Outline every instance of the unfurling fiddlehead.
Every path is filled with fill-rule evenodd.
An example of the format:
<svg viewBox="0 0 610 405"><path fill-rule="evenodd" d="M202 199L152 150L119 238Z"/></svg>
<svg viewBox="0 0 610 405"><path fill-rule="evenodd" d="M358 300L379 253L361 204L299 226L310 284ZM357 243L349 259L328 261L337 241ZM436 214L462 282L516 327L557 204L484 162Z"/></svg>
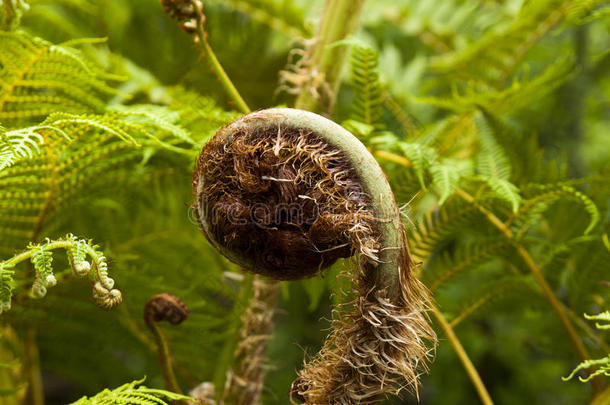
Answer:
<svg viewBox="0 0 610 405"><path fill-rule="evenodd" d="M306 364L293 385L292 398L309 404L376 404L384 393L399 391L403 377L412 388L416 389L420 367L425 369L428 352L425 341L434 341L435 337L423 313L426 306L425 290L415 278L398 209L384 173L365 147L345 129L316 114L294 109L270 109L249 114L222 128L202 150L193 179L196 212L204 234L221 253L246 269L280 280L289 280L313 276L339 259L354 256L357 269L353 274L356 298L334 320L334 329L318 356Z"/></svg>
<svg viewBox="0 0 610 405"><path fill-rule="evenodd" d="M52 264L53 259L52 251L58 249L66 250L72 271L76 276L83 277L88 275L92 283L92 296L97 305L105 309L112 309L122 302L122 296L120 291L114 288L114 280L108 276L108 270L105 255L98 250L98 246L69 234L64 238L53 241L47 238L46 242L41 244L30 243L25 251L16 255L5 261L0 261L0 313L7 311L11 308L11 303L14 287L14 267L18 264L29 259L33 265L35 273L30 295L35 298L43 298L47 292L47 288L57 285L57 279L54 274ZM91 264L86 258L91 257Z"/></svg>

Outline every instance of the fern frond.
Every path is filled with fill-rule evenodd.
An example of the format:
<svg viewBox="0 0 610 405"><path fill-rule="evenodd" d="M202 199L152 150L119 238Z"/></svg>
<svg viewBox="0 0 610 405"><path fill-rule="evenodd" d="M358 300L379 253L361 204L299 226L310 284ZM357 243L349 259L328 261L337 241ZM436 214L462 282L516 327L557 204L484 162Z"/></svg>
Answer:
<svg viewBox="0 0 610 405"><path fill-rule="evenodd" d="M541 0L526 3L512 24L501 30L491 30L476 42L455 53L440 57L430 64L430 68L434 71L458 75L467 80L497 82L511 75L518 64L530 49L566 16L571 2L563 0Z"/></svg>
<svg viewBox="0 0 610 405"><path fill-rule="evenodd" d="M11 309L11 299L13 294L14 286L14 279L13 277L15 273L13 269L14 266L9 264L5 262L0 262L0 313L5 312Z"/></svg>
<svg viewBox="0 0 610 405"><path fill-rule="evenodd" d="M475 122L480 143L481 149L477 157L477 163L476 167L478 173L496 195L510 203L514 212L518 211L521 201L521 197L519 194L519 189L513 184L509 180L512 168L510 162L503 149L496 141L491 127L485 116L478 112L475 116Z"/></svg>
<svg viewBox="0 0 610 405"><path fill-rule="evenodd" d="M435 166L438 160L438 153L432 148L419 143L398 142L398 147L410 161L420 183L421 188L425 189L426 187L424 179L424 174L430 167Z"/></svg>
<svg viewBox="0 0 610 405"><path fill-rule="evenodd" d="M432 177L433 184L439 189L439 205L441 205L452 195L459 185L459 183L461 176L461 170L449 160L445 159L442 164L432 164L430 167L430 173Z"/></svg>
<svg viewBox="0 0 610 405"><path fill-rule="evenodd" d="M596 323L595 325L597 329L602 330L606 330L610 329L610 311L606 311L596 315L592 315L584 314L585 319L606 322L606 324Z"/></svg>
<svg viewBox="0 0 610 405"><path fill-rule="evenodd" d="M194 400L186 396L163 390L156 389L152 389L139 385L146 379L142 379L125 384L113 390L107 389L90 398L84 397L69 405L170 405L172 401L185 400Z"/></svg>
<svg viewBox="0 0 610 405"><path fill-rule="evenodd" d="M378 52L372 48L361 45L355 45L352 49L350 64L351 68L352 84L354 91L354 98L351 108L351 119L372 126L378 130L384 128L381 121L383 112L383 97L379 75L377 71L378 59Z"/></svg>
<svg viewBox="0 0 610 405"><path fill-rule="evenodd" d="M44 141L43 137L35 131L35 128L26 128L21 130L11 131L6 131L0 125L0 170L1 170L14 164L22 158L31 158L40 152L40 146Z"/></svg>
<svg viewBox="0 0 610 405"><path fill-rule="evenodd" d="M526 198L521 207L513 216L508 219L507 224L520 235L528 229L530 225L538 221L541 217L553 204L567 199L579 203L588 214L590 219L588 224L584 232L585 235L590 233L600 220L600 213L595 203L586 195L570 186L562 184L555 185L529 185L524 189L523 193Z"/></svg>
<svg viewBox="0 0 610 405"><path fill-rule="evenodd" d="M606 3L606 0L578 0L570 2L567 13L567 21L571 23L581 24L585 21L591 21L599 17L597 13L603 12L604 8L597 9L597 7Z"/></svg>
<svg viewBox="0 0 610 405"><path fill-rule="evenodd" d="M470 294L473 298L466 304L462 304L459 312L451 322L451 326L454 327L468 319L492 304L497 302L502 299L516 295L514 294L535 293L530 283L525 278L509 278L504 280L488 282L475 290Z"/></svg>
<svg viewBox="0 0 610 405"><path fill-rule="evenodd" d="M491 239L481 243L473 243L462 246L456 249L452 252L445 251L440 254L433 266L427 265L425 270L432 270L424 272L423 276L427 286L433 292L449 281L452 278L461 273L476 269L482 264L497 257L510 250L512 245L510 240L505 238L497 240Z"/></svg>
<svg viewBox="0 0 610 405"><path fill-rule="evenodd" d="M70 234L63 238L56 240L47 239L45 243L39 244L30 243L25 251L18 254L7 260L0 262L0 309L5 312L11 308L11 300L14 287L13 283L14 267L18 264L29 259L34 266L35 272L32 288L32 297L41 298L47 294L47 287L55 286L57 282L52 265L52 250L63 249L67 252L75 274L79 276L88 276L93 282L93 297L95 302L102 307L109 309L114 307L122 301L121 291L114 289L114 280L108 277L106 258L97 247ZM79 256L80 262L74 262L75 255ZM90 256L92 265L84 259Z"/></svg>
<svg viewBox="0 0 610 405"><path fill-rule="evenodd" d="M411 252L417 261L423 261L438 251L452 236L457 234L463 229L467 229L469 224L480 219L480 212L471 204L464 204L460 201L455 199L451 199L438 209L439 210L427 212L421 220L417 222L415 228L410 232ZM483 222L480 230L485 230L485 223Z"/></svg>
<svg viewBox="0 0 610 405"><path fill-rule="evenodd" d="M579 377L580 382L587 382L599 375L610 377L610 353L607 357L599 359L590 359L582 362L566 377L562 377L563 382L571 379L581 370L593 368L597 368L597 370L593 371L585 378ZM610 310L596 315L590 315L584 314L584 317L588 320L599 320L607 322L610 322ZM606 329L610 329L610 324L603 325L596 322L596 328L601 330Z"/></svg>
<svg viewBox="0 0 610 405"><path fill-rule="evenodd" d="M91 113L104 111L107 97L116 91L107 85L105 80L107 76L99 68L82 56L80 50L62 45L55 45L20 31L17 32L0 32L0 119L11 126L25 122L38 122L53 112L61 111L73 113Z"/></svg>

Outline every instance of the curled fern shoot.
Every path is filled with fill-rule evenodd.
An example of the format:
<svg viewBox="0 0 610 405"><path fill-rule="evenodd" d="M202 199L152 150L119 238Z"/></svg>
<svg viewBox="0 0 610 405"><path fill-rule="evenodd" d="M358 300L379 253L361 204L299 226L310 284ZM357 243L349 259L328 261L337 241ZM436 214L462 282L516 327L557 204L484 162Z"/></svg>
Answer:
<svg viewBox="0 0 610 405"><path fill-rule="evenodd" d="M579 376L579 380L582 382L587 382L597 376L603 375L609 377L610 377L610 353L606 357L599 359L592 359L581 362L567 377L561 377L565 382L573 378L580 370L584 370L592 368L597 368L596 370L591 372L584 378ZM596 328L600 330L610 330L610 311L606 311L596 315L590 315L584 314L584 317L588 320L594 320L604 322L606 324L596 323Z"/></svg>
<svg viewBox="0 0 610 405"><path fill-rule="evenodd" d="M18 264L29 259L33 265L35 272L31 294L35 298L43 298L47 292L47 287L51 287L57 284L57 279L53 271L52 260L53 262L52 251L59 249L65 250L74 274L81 277L88 276L93 285L92 294L94 300L101 308L110 309L118 305L122 300L121 292L114 288L114 280L108 276L106 259L103 253L98 250L98 246L92 245L90 241L85 241L70 234L63 238L56 240L47 239L45 243L39 244L30 243L25 251L14 256L7 260L0 262L0 313L7 311L11 308L11 301L14 289L14 267ZM87 261L90 257L91 263Z"/></svg>

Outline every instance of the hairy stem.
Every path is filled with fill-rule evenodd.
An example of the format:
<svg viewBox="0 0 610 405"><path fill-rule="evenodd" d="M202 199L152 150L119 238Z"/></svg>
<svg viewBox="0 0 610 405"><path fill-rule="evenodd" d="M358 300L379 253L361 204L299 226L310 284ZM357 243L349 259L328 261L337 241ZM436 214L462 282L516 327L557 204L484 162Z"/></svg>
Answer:
<svg viewBox="0 0 610 405"><path fill-rule="evenodd" d="M234 354L234 363L228 373L228 382L225 394L225 403L239 405L253 405L260 404L265 374L264 363L267 341L273 325L273 318L280 288L280 282L274 280L256 276L253 285L253 294L248 307L241 320L241 326L238 337L239 343Z"/></svg>
<svg viewBox="0 0 610 405"><path fill-rule="evenodd" d="M308 68L310 76L308 82L301 91L294 106L305 110L332 113L335 98L339 88L341 72L348 53L348 46L344 44L338 45L336 43L347 38L357 30L360 16L365 0L328 0L324 14L309 61Z"/></svg>
<svg viewBox="0 0 610 405"><path fill-rule="evenodd" d="M458 356L458 357L469 377L483 404L486 405L494 405L490 395L485 386L479 374L450 324L436 307L432 307L431 311Z"/></svg>

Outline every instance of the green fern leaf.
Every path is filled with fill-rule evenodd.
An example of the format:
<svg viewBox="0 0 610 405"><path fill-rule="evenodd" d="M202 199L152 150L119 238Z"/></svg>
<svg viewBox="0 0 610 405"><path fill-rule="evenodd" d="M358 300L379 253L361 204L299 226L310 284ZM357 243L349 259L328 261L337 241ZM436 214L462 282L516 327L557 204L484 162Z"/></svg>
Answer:
<svg viewBox="0 0 610 405"><path fill-rule="evenodd" d="M14 286L14 281L13 276L15 272L12 269L13 266L8 264L4 262L0 262L0 313L6 312L11 309L11 299L13 294Z"/></svg>
<svg viewBox="0 0 610 405"><path fill-rule="evenodd" d="M435 165L438 159L438 154L433 148L417 143L411 143L401 142L397 145L405 155L411 162L421 186L424 190L426 187L424 177L425 172L431 167Z"/></svg>
<svg viewBox="0 0 610 405"><path fill-rule="evenodd" d="M516 67L530 49L552 29L565 18L569 10L571 2L563 0L541 0L526 3L513 23L500 30L491 30L476 42L456 52L442 56L433 61L430 66L433 71L456 74L467 80L494 82L499 82L513 73Z"/></svg>
<svg viewBox="0 0 610 405"><path fill-rule="evenodd" d="M7 132L4 128L0 126L0 170L1 170L14 164L21 159L26 158L31 158L40 152L40 148L39 147L44 141L43 137L35 131L35 128L28 128L21 130Z"/></svg>
<svg viewBox="0 0 610 405"><path fill-rule="evenodd" d="M439 189L440 195L439 204L442 205L453 193L458 186L461 175L459 170L452 164L434 164L430 166L430 173L432 177L433 184Z"/></svg>
<svg viewBox="0 0 610 405"><path fill-rule="evenodd" d="M113 390L107 389L90 398L84 397L69 405L169 405L172 401L185 400L193 400L192 398L182 395L163 390L153 389L142 386L136 387L146 379L144 379L125 384Z"/></svg>
<svg viewBox="0 0 610 405"><path fill-rule="evenodd" d="M549 207L558 202L567 199L578 202L589 215L590 220L584 231L585 235L590 233L595 227L600 220L600 213L595 203L587 196L583 193L567 185L561 184L555 185L528 185L524 190L524 195L527 197L520 210L512 216L507 223L521 235L531 224L539 220L539 219Z"/></svg>
<svg viewBox="0 0 610 405"><path fill-rule="evenodd" d="M351 118L356 121L372 126L378 130L384 128L381 122L383 111L383 100L379 75L377 72L378 56L378 52L372 48L360 45L355 45L352 49L351 60L352 82L355 96L351 108Z"/></svg>
<svg viewBox="0 0 610 405"><path fill-rule="evenodd" d="M452 327L454 327L482 311L487 307L503 299L512 297L518 294L536 294L530 283L527 279L518 277L517 279L513 277L497 281L493 281L485 284L478 288L469 295L476 298L470 300L465 304L458 304L462 308L451 322Z"/></svg>
<svg viewBox="0 0 610 405"><path fill-rule="evenodd" d="M0 32L0 119L11 126L25 122L33 123L38 122L53 112L61 111L73 113L102 112L106 107L105 101L109 95L115 94L115 90L108 86L105 81L110 76L103 73L100 69L83 57L80 51L65 45L54 45L39 38L33 37L23 32Z"/></svg>

